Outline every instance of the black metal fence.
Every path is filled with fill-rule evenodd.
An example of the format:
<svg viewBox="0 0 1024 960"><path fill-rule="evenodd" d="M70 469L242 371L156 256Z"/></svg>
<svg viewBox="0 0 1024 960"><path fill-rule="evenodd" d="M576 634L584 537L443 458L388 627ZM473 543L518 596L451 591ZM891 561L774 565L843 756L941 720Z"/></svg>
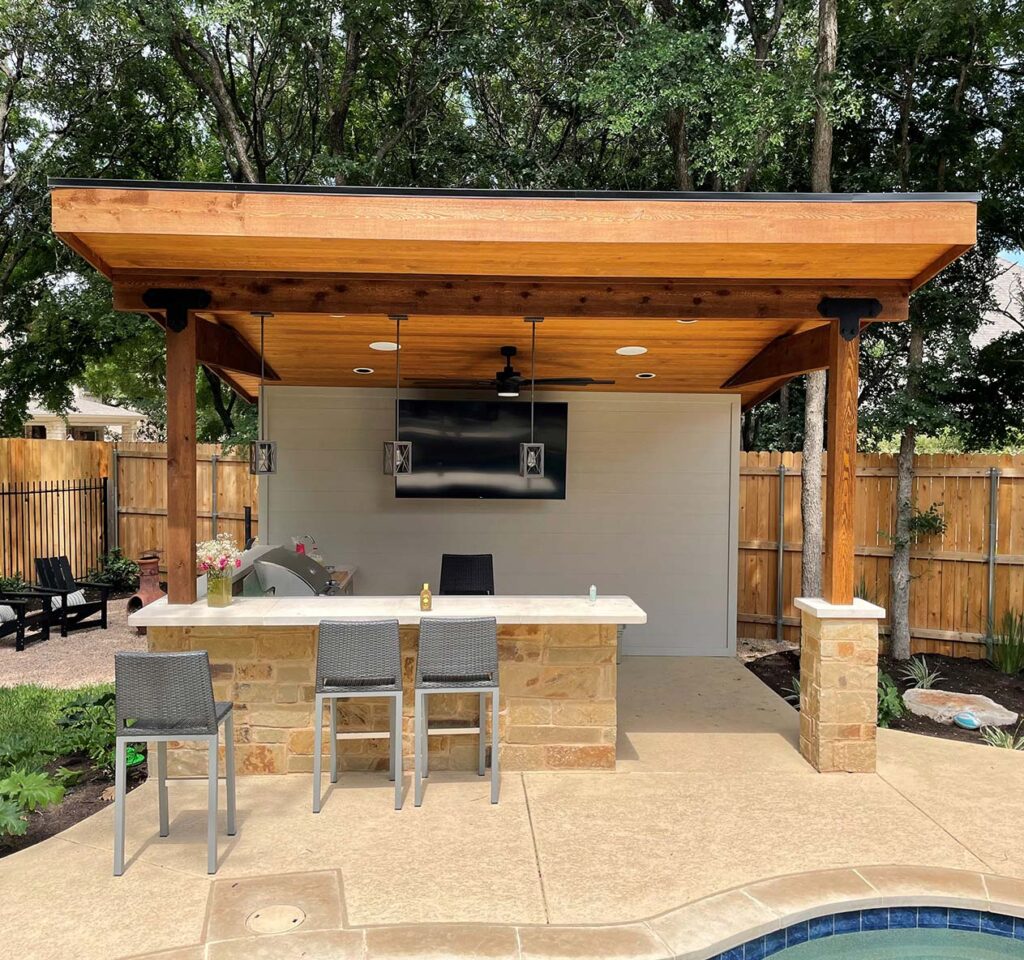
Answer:
<svg viewBox="0 0 1024 960"><path fill-rule="evenodd" d="M42 481L0 484L0 576L22 575L28 581L35 580L34 561L36 557L68 556L75 577L84 577L92 569L98 568L99 557L107 551L107 477L67 481Z"/></svg>

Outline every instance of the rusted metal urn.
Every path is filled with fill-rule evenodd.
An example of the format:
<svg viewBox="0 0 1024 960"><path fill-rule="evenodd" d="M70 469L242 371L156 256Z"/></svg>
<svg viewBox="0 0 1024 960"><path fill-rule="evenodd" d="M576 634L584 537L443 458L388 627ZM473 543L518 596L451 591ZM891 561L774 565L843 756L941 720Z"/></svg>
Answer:
<svg viewBox="0 0 1024 960"><path fill-rule="evenodd" d="M127 610L129 615L158 599L166 595L160 586L159 571L159 557L155 554L143 554L139 559L140 573L139 590L127 600Z"/></svg>

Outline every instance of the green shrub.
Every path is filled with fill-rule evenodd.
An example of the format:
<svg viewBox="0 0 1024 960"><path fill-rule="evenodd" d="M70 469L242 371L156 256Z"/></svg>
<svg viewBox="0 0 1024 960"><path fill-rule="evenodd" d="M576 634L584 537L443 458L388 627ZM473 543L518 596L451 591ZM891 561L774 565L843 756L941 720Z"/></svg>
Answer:
<svg viewBox="0 0 1024 960"><path fill-rule="evenodd" d="M56 777L44 772L13 769L0 782L0 836L23 836L28 829L28 814L44 807L59 803L63 798L65 789Z"/></svg>
<svg viewBox="0 0 1024 960"><path fill-rule="evenodd" d="M89 579L95 582L106 584L113 590L120 592L133 592L138 589L140 570L139 564L125 555L121 549L116 547L100 557L100 569L90 571Z"/></svg>
<svg viewBox="0 0 1024 960"><path fill-rule="evenodd" d="M792 678L786 693L784 695L785 700L799 707L801 694L800 679L799 675Z"/></svg>
<svg viewBox="0 0 1024 960"><path fill-rule="evenodd" d="M987 659L1000 672L1012 676L1019 674L1024 668L1024 613L1008 610L1002 618L1000 631L995 633L986 641Z"/></svg>
<svg viewBox="0 0 1024 960"><path fill-rule="evenodd" d="M1024 751L1024 736L1018 732L1014 733L994 726L988 726L981 729L981 735L984 742L990 746L1017 751Z"/></svg>
<svg viewBox="0 0 1024 960"><path fill-rule="evenodd" d="M921 689L931 689L942 677L938 672L929 671L925 657L913 657L900 671L900 676L913 687Z"/></svg>
<svg viewBox="0 0 1024 960"><path fill-rule="evenodd" d="M68 702L56 723L60 733L57 742L58 753L65 755L87 755L95 768L109 772L113 770L115 758L116 728L114 692L108 689L82 693Z"/></svg>
<svg viewBox="0 0 1024 960"><path fill-rule="evenodd" d="M901 718L906 712L905 704L898 688L892 678L883 671L879 671L877 695L878 701L878 716L877 723L879 727L889 727L892 721Z"/></svg>
<svg viewBox="0 0 1024 960"><path fill-rule="evenodd" d="M0 576L0 593L7 592L15 592L23 590L29 586L28 582L24 579L20 572L16 572L9 576Z"/></svg>

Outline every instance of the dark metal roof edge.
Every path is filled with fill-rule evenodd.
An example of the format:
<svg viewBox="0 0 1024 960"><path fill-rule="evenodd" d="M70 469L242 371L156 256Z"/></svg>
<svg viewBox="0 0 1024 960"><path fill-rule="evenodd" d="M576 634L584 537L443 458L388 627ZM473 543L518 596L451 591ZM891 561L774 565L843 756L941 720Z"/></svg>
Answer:
<svg viewBox="0 0 1024 960"><path fill-rule="evenodd" d="M941 193L937 192L910 193L796 193L642 191L522 190L493 190L457 188L350 186L291 184L242 184L230 182L182 182L48 177L48 188L133 189L317 195L409 197L445 197L475 199L505 198L590 200L611 201L620 200L699 201L738 202L750 201L843 203L850 202L980 202L982 194L974 192Z"/></svg>

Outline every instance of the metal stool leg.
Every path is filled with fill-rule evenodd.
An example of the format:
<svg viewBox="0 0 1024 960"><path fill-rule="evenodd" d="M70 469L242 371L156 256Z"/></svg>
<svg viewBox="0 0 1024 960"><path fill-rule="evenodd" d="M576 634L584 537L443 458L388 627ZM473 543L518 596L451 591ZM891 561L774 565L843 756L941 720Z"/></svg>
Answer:
<svg viewBox="0 0 1024 960"><path fill-rule="evenodd" d="M338 700L335 698L328 698L328 702L330 710L330 722L329 726L330 736L330 778L332 785L338 782L337 760L337 714Z"/></svg>
<svg viewBox="0 0 1024 960"><path fill-rule="evenodd" d="M208 784L208 874L215 874L217 869L217 830L218 784L218 736L207 737L209 755Z"/></svg>
<svg viewBox="0 0 1024 960"><path fill-rule="evenodd" d="M403 778L403 698L400 691L394 699L394 713L395 719L392 737L392 748L395 789L395 810L402 810Z"/></svg>
<svg viewBox="0 0 1024 960"><path fill-rule="evenodd" d="M500 786L499 763L498 725L499 703L499 692L497 686L492 693L492 727L491 738L492 742L491 773L491 804L498 804Z"/></svg>
<svg viewBox="0 0 1024 960"><path fill-rule="evenodd" d="M225 720L225 755L226 777L227 811L227 836L236 836L236 792L234 746L234 734L233 711L229 711Z"/></svg>
<svg viewBox="0 0 1024 960"><path fill-rule="evenodd" d="M313 768L313 796L312 813L319 813L321 804L322 747L323 696L318 693L315 697L314 720L314 745Z"/></svg>
<svg viewBox="0 0 1024 960"><path fill-rule="evenodd" d="M167 781L167 741L159 741L157 745L157 770L160 836L166 838L169 834L169 823Z"/></svg>
<svg viewBox="0 0 1024 960"><path fill-rule="evenodd" d="M479 713L478 756L478 773L481 777L485 775L486 757L486 736L487 718L486 693L479 693Z"/></svg>
<svg viewBox="0 0 1024 960"><path fill-rule="evenodd" d="M422 744L422 775L423 779L429 778L429 694L424 691L421 696L423 723Z"/></svg>
<svg viewBox="0 0 1024 960"><path fill-rule="evenodd" d="M422 803L422 782L424 743L426 739L424 729L425 725L424 694L418 689L415 693L414 726L414 806L419 807Z"/></svg>
<svg viewBox="0 0 1024 960"><path fill-rule="evenodd" d="M122 876L124 869L125 819L126 765L126 742L121 738L117 736L115 747L115 791L113 876Z"/></svg>
<svg viewBox="0 0 1024 960"><path fill-rule="evenodd" d="M396 777L395 750L395 743L400 729L399 722L395 709L396 701L395 697L390 697L388 717L389 741L389 760L388 777L390 781L394 781Z"/></svg>

